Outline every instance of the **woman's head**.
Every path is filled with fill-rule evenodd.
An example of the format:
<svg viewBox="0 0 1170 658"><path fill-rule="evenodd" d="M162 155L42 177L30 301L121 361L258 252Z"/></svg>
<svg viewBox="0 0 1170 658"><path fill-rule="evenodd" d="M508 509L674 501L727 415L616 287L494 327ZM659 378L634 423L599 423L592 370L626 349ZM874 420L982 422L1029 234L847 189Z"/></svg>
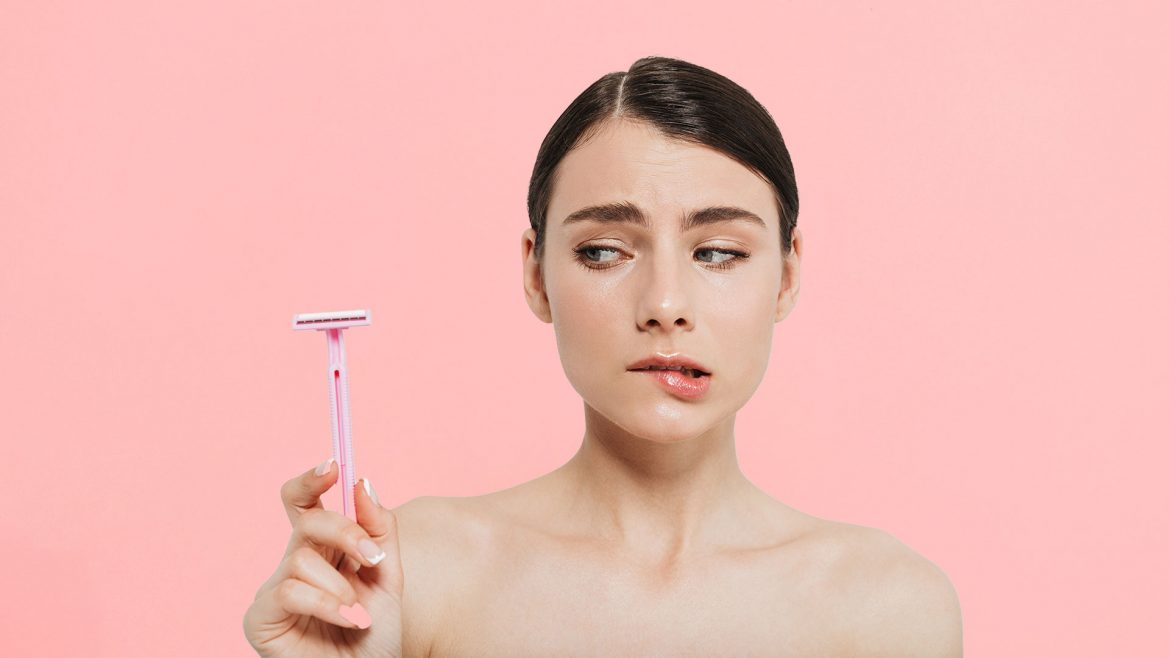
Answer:
<svg viewBox="0 0 1170 658"><path fill-rule="evenodd" d="M632 434L663 442L696 437L732 416L753 395L767 367L773 326L789 313L798 294L801 239L796 224L798 200L791 160L779 131L769 114L746 90L710 70L678 60L657 57L638 60L629 71L605 75L574 100L556 122L540 148L529 189L530 226L522 237L526 293L530 307L543 320L554 324L561 359L569 380L591 408ZM628 370L635 362L656 353L688 355L710 373L707 392L698 398L676 395L647 374Z"/></svg>

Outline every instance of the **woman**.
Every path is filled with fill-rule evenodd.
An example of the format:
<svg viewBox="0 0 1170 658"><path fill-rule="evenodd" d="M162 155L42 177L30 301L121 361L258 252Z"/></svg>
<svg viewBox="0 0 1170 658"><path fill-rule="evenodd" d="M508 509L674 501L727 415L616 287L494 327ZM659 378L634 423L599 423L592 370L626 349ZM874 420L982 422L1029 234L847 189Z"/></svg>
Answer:
<svg viewBox="0 0 1170 658"><path fill-rule="evenodd" d="M367 480L356 489L357 523L322 508L318 498L338 480L331 462L322 476L311 470L284 483L282 497L294 530L283 562L258 592L244 619L247 638L262 656L888 656L960 656L961 624L957 599L946 574L886 532L811 516L775 500L747 480L737 465L733 431L736 413L754 393L766 370L774 325L789 314L798 296L802 238L796 226L798 199L792 165L780 132L768 113L746 90L710 70L678 60L651 56L595 82L566 109L546 137L537 156L528 198L531 227L521 235L524 293L535 316L553 325L564 371L584 402L586 430L579 450L567 463L542 477L493 494L464 498L420 497L390 511L379 506ZM341 613L363 613L369 616L354 624Z"/></svg>

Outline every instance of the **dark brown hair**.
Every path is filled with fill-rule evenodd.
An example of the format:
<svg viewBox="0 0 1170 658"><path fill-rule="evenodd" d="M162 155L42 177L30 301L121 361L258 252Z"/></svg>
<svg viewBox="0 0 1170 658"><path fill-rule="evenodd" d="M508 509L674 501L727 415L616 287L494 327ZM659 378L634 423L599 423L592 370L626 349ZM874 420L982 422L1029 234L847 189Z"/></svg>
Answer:
<svg viewBox="0 0 1170 658"><path fill-rule="evenodd" d="M748 91L729 79L706 68L677 59L654 56L639 59L626 71L608 73L592 84L573 100L553 125L540 146L530 181L528 200L530 223L536 234L534 251L537 260L541 260L548 209L558 165L568 152L597 133L608 119L623 118L647 122L670 137L711 147L727 155L770 182L775 192L780 223L781 254L786 257L791 249L792 234L798 215L798 193L791 159L780 131L769 113Z"/></svg>

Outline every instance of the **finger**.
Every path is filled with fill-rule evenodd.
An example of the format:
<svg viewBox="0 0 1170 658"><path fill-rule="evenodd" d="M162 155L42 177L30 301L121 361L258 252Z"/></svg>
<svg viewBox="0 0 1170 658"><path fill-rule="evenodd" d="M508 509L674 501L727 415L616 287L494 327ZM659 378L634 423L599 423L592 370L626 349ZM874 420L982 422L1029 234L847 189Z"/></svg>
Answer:
<svg viewBox="0 0 1170 658"><path fill-rule="evenodd" d="M302 581L329 593L347 605L357 604L357 592L349 581L332 565L328 563L320 553L307 546L302 546L287 555L268 582L265 586L275 586L285 579L292 578Z"/></svg>
<svg viewBox="0 0 1170 658"><path fill-rule="evenodd" d="M336 512L322 509L310 509L301 513L296 523L286 552L286 556L303 546L333 548L359 561L361 565L372 567L387 557L386 553L370 536L364 528L352 520ZM342 560L335 560L335 564L341 566Z"/></svg>
<svg viewBox="0 0 1170 658"><path fill-rule="evenodd" d="M288 619L294 615L310 616L332 624L349 628L360 628L341 614L342 601L329 593L302 581L291 578L283 581L276 587L270 590L257 599L248 613L253 616L257 627L285 624L295 620Z"/></svg>
<svg viewBox="0 0 1170 658"><path fill-rule="evenodd" d="M398 536L398 520L393 511L382 506L378 500L377 495L368 478L362 477L355 487L354 497L357 522L369 536L385 553L387 557L378 565L379 572L390 579L387 587L401 594L403 578Z"/></svg>
<svg viewBox="0 0 1170 658"><path fill-rule="evenodd" d="M337 565L337 570L341 570L344 569L351 573L356 573L362 566L361 562L348 555L344 555L343 559L341 564Z"/></svg>
<svg viewBox="0 0 1170 658"><path fill-rule="evenodd" d="M355 601L356 592L348 579L343 576L337 580L341 572L356 573L362 565L358 560L341 551L330 551L338 554L330 563L318 549L306 545L306 537L293 533L286 548L286 552L275 570L255 592L254 600L289 577L294 577L330 592L341 600L351 603Z"/></svg>
<svg viewBox="0 0 1170 658"><path fill-rule="evenodd" d="M320 499L321 495L335 483L337 476L334 471L335 460L331 458L317 466L285 482L281 488L281 498L291 524L295 525L298 517L305 511L309 509L324 509ZM323 471L320 475L317 471Z"/></svg>

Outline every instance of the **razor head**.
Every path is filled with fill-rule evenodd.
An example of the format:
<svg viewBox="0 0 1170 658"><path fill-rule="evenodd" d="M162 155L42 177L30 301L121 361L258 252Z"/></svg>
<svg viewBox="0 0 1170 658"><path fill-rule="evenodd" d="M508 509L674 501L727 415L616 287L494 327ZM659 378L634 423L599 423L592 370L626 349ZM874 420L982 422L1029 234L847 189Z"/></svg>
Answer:
<svg viewBox="0 0 1170 658"><path fill-rule="evenodd" d="M293 319L293 330L299 330L312 329L316 330L337 329L356 326L369 325L371 320L369 309L357 309L353 310L296 314Z"/></svg>

